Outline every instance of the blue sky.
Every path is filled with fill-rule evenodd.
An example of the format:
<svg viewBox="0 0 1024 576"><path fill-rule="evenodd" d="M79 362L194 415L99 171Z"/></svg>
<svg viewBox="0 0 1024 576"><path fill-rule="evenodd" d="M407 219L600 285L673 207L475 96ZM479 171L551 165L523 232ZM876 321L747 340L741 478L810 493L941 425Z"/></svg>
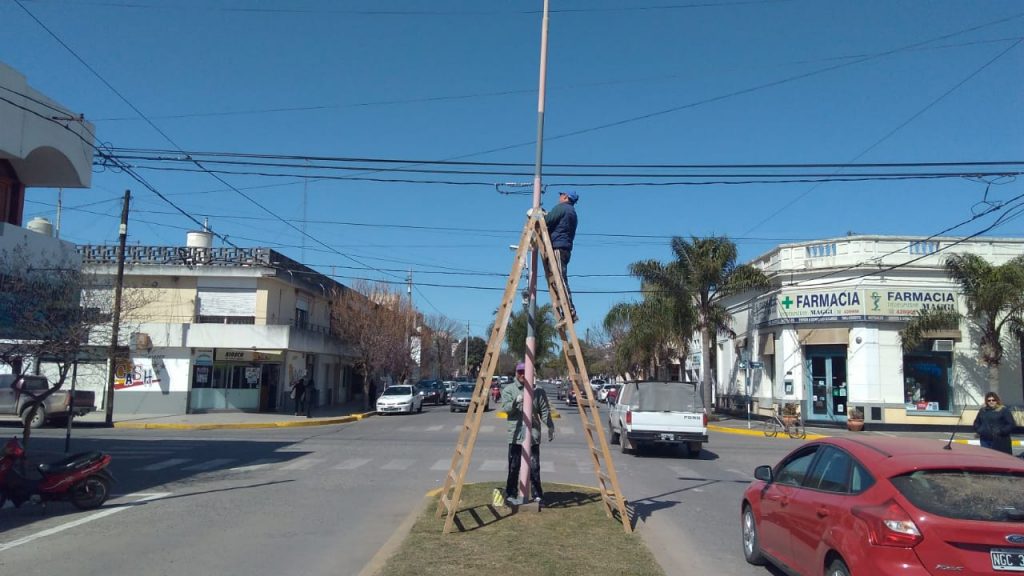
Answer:
<svg viewBox="0 0 1024 576"><path fill-rule="evenodd" d="M164 196L239 246L269 246L349 284L354 276L400 282L413 269L415 303L425 314L444 314L481 336L497 304L531 197L497 193L494 183L531 181L535 147L541 1L119 0L115 1L0 0L1 61L27 76L30 85L95 122L99 143L112 147L325 157L518 163L521 174L346 173L349 179L318 179L311 160L285 177L222 174L234 191L209 174L137 169ZM628 276L628 263L647 258L669 259L670 236L722 234L735 238L745 261L783 242L859 233L930 235L968 218L983 200L1000 201L1022 194L1020 182L963 178L780 184L643 186L674 170L641 169L639 176L622 177L623 168L599 168L607 177L583 178L579 168L553 164L765 164L1022 161L1024 62L1024 4L1016 0L688 0L552 0L544 152L547 208L557 201L558 186L578 189L580 225L569 273L581 319L577 330L599 326L610 305L637 297L638 282ZM197 226L122 172L98 169L91 189L65 191L62 237L77 243L115 243L122 191L133 190L129 243L183 246L186 231ZM29 189L25 215L55 218L56 190ZM1018 237L1024 223L1011 219L990 234ZM970 235L991 223L995 215L955 230ZM424 165L419 168L500 171L492 167ZM103 78L98 77L51 36L52 32ZM351 177L414 180L418 182L375 182ZM295 226L276 220L253 201ZM833 174L835 167L804 171Z"/></svg>

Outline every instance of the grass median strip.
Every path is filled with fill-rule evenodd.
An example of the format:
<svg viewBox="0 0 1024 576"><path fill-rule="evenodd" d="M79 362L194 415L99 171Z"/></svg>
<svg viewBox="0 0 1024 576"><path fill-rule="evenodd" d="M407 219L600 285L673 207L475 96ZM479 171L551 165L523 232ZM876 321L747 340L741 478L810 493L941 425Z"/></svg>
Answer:
<svg viewBox="0 0 1024 576"><path fill-rule="evenodd" d="M598 490L562 484L545 483L546 507L539 513L492 506L492 490L501 487L498 483L465 484L453 532L446 535L442 534L445 517L435 518L436 499L423 511L394 555L385 564L380 576L476 576L487 573L547 574L593 576L661 576L665 574L639 536L625 533L619 519L607 517Z"/></svg>

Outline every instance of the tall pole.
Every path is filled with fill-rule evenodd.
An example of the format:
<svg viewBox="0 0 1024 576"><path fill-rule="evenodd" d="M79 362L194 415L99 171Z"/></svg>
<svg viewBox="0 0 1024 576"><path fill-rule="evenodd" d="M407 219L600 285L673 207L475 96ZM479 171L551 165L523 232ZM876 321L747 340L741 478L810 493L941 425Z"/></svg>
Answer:
<svg viewBox="0 0 1024 576"><path fill-rule="evenodd" d="M466 332L464 356L464 377L468 377L468 351L470 335L470 323L467 319L466 326Z"/></svg>
<svg viewBox="0 0 1024 576"><path fill-rule="evenodd" d="M520 498L525 502L529 495L529 477L532 440L532 416L535 375L536 332L535 327L537 311L537 283L538 255L535 248L531 251L530 274L528 284L528 300L525 375L526 383L524 387L523 418L524 439L522 445L522 450L519 483ZM540 218L542 182L543 138L549 18L549 0L544 0L542 24L538 94L537 132L535 168L533 188L532 218Z"/></svg>
<svg viewBox="0 0 1024 576"><path fill-rule="evenodd" d="M109 426L113 425L114 382L120 319L120 313L124 278L125 250L130 199L130 190L125 190L119 233L119 243L117 253L117 270L112 317L111 341L109 351L108 366L105 422Z"/></svg>

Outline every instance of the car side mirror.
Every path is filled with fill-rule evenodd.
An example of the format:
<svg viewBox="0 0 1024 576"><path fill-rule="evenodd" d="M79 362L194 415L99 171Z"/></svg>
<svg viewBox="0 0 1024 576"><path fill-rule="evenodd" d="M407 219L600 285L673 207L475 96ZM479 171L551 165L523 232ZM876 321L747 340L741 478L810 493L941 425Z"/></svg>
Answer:
<svg viewBox="0 0 1024 576"><path fill-rule="evenodd" d="M11 382L10 387L13 390L19 393L23 391L24 385L24 378L17 378Z"/></svg>
<svg viewBox="0 0 1024 576"><path fill-rule="evenodd" d="M755 468L754 475L755 479L763 481L770 484L773 480L773 471L771 466L767 465L762 465Z"/></svg>

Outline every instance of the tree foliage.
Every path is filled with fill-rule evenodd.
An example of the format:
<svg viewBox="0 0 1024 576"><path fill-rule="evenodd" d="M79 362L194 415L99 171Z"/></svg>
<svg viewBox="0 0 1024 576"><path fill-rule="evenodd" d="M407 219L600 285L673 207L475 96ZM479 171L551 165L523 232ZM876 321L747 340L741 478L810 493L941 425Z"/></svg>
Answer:
<svg viewBox="0 0 1024 576"><path fill-rule="evenodd" d="M945 261L946 274L959 285L966 307L966 316L946 308L924 309L900 331L901 344L905 352L913 351L925 338L928 331L937 330L958 329L962 320L972 323L980 335L978 346L979 359L989 368L989 389L998 392L998 368L1002 361L1005 349L1003 343L1004 329L1008 329L1020 340L1024 335L1024 257L1017 257L1001 265L993 265L976 254L951 254Z"/></svg>
<svg viewBox="0 0 1024 576"><path fill-rule="evenodd" d="M364 406L369 410L371 379L387 375L403 377L409 373L411 362L409 354L409 329L412 310L399 292L393 291L385 284L360 281L351 288L346 288L332 297L332 327L355 357L354 367L363 376L363 390Z"/></svg>

